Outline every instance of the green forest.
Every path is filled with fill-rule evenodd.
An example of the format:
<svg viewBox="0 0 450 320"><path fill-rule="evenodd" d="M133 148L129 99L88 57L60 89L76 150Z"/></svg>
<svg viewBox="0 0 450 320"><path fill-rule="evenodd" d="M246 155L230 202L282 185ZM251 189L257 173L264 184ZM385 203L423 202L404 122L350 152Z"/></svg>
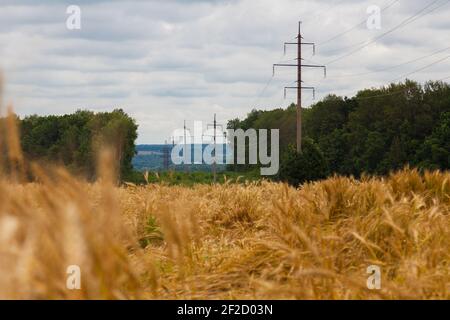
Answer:
<svg viewBox="0 0 450 320"><path fill-rule="evenodd" d="M409 80L381 88L364 89L351 98L330 95L308 108L303 108L303 154L298 154L294 148L296 131L296 104L270 111L252 110L245 119L235 119L228 122L228 129L280 129L281 164L278 179L295 184L321 179L334 174L359 177L364 174L384 175L407 166L423 169L450 169L450 87L447 83L430 81L423 85ZM102 145L111 145L115 148L121 179L127 181L144 181L133 169L132 160L136 153L137 123L120 108L111 112L96 113L89 111L78 111L74 114L58 116L29 116L22 119L17 118L21 133L21 144L27 159L43 162L57 162L67 167L75 174L83 175L89 179L95 178L96 153ZM255 166L238 165L227 169L247 174L254 172Z"/></svg>
<svg viewBox="0 0 450 320"><path fill-rule="evenodd" d="M253 110L244 120L236 119L229 121L228 128L280 129L280 146L282 150L280 177L287 181L293 175L298 177L292 181L298 184L307 180L315 180L334 174L359 177L363 174L382 175L407 166L423 169L450 169L450 87L447 83L430 81L423 85L407 80L406 82L381 88L364 89L351 98L331 95L308 108L304 108L302 122L305 139L303 145L305 150L301 156L294 155L292 146L295 142L296 128L296 105L293 104L286 109L277 109L269 111ZM239 170L249 170L249 167L241 166Z"/></svg>
<svg viewBox="0 0 450 320"><path fill-rule="evenodd" d="M137 126L134 119L130 118L121 108L110 112L95 113L90 111L78 111L73 114L58 116L53 115L47 116L32 115L18 120L21 133L21 144L25 155L28 159L43 162L57 162L69 168L72 173L91 179L95 177L97 151L104 146L110 146L115 150L119 173L123 179L132 174L133 168L131 162L135 154L135 141L137 137Z"/></svg>

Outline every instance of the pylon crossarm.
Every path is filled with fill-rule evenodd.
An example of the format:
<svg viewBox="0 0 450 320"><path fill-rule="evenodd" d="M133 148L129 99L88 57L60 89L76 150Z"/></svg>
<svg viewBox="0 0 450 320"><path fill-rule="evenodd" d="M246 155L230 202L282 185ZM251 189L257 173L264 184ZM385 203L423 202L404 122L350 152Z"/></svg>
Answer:
<svg viewBox="0 0 450 320"><path fill-rule="evenodd" d="M275 68L278 67L298 67L298 64L274 64L273 67L273 77L275 74Z"/></svg>
<svg viewBox="0 0 450 320"><path fill-rule="evenodd" d="M308 45L312 46L313 50L313 55L317 54L316 53L316 47L315 43L309 42L303 42L300 44L304 45Z"/></svg>
<svg viewBox="0 0 450 320"><path fill-rule="evenodd" d="M300 65L303 67L316 68L323 68L324 72L324 76L326 79L327 75L327 71L326 66L320 65L313 65L304 64Z"/></svg>
<svg viewBox="0 0 450 320"><path fill-rule="evenodd" d="M287 90L290 89L298 89L298 87L285 87L284 90L284 99L286 99L287 94Z"/></svg>
<svg viewBox="0 0 450 320"><path fill-rule="evenodd" d="M326 66L315 65L303 64L300 66L304 67L319 68L323 68Z"/></svg>
<svg viewBox="0 0 450 320"><path fill-rule="evenodd" d="M287 42L285 43L284 44L284 55L286 55L287 45L298 45L298 43Z"/></svg>
<svg viewBox="0 0 450 320"><path fill-rule="evenodd" d="M313 100L315 100L315 87L301 87L301 89L310 90L314 91L313 92Z"/></svg>

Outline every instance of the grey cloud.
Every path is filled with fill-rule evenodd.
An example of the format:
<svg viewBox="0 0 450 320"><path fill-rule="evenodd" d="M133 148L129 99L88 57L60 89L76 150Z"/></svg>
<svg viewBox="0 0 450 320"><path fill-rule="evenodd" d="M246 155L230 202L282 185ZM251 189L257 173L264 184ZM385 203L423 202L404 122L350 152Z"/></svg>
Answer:
<svg viewBox="0 0 450 320"><path fill-rule="evenodd" d="M283 56L282 42L295 39L298 20L302 20L305 39L320 43L350 28L367 18L366 10L369 5L385 6L390 0L322 0L318 1L276 0L193 0L111 1L105 0L45 1L25 0L0 0L0 67L5 71L8 82L8 100L14 101L19 114L40 113L67 113L83 107L99 110L120 106L135 116L140 126L139 142L162 142L185 119L209 120L215 111L222 120L243 116L254 107L265 108L286 106L296 99L293 95L283 100L283 86L291 84L295 79L295 70L281 70L272 78L272 63L282 61L294 63L295 49ZM392 33L349 57L329 66L329 76L326 80L318 70L305 70L304 79L308 85L317 85L318 99L330 93L350 95L364 87L378 86L440 58L443 54L393 69L369 74L363 77L346 77L342 75L368 72L388 67L432 53L450 43L449 20L450 6L445 6ZM315 63L324 63L341 56L395 26L431 1L412 0L400 1L382 14L382 30L368 30L364 24L345 35L325 45L319 45L317 55L312 57L308 47L304 53L306 58ZM410 77L421 81L442 78L450 74L450 62L446 61ZM71 3L82 7L82 30L70 31L65 28L66 8ZM305 106L312 102L312 98L305 94Z"/></svg>

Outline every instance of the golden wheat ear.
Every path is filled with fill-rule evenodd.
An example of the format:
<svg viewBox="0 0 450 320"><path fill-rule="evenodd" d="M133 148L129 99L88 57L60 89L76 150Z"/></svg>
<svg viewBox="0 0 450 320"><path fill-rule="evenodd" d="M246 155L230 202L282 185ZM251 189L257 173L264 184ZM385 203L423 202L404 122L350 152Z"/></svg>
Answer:
<svg viewBox="0 0 450 320"><path fill-rule="evenodd" d="M148 183L149 185L149 173L150 172L146 171L145 172L143 175L147 185Z"/></svg>
<svg viewBox="0 0 450 320"><path fill-rule="evenodd" d="M14 112L11 104L8 107L6 123L6 129L5 133L8 158L9 165L10 175L13 181L20 182L24 182L25 176L24 159L20 141L20 134L18 124L18 118Z"/></svg>
<svg viewBox="0 0 450 320"><path fill-rule="evenodd" d="M4 141L3 141L5 136L4 131L4 121L2 117L3 115L3 85L4 81L3 78L3 74L0 70L0 178L3 174L4 162L4 153L5 155L4 146Z"/></svg>

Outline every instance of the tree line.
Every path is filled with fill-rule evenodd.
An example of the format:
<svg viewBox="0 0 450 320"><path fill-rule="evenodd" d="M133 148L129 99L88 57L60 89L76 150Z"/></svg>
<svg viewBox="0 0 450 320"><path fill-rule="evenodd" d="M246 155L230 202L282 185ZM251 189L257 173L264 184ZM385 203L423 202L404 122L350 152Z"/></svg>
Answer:
<svg viewBox="0 0 450 320"><path fill-rule="evenodd" d="M446 83L431 80L423 85L407 79L404 83L394 84L384 87L361 90L353 97L328 96L321 101L304 110L302 122L305 139L305 152L300 158L292 153L296 137L296 105L293 104L286 109L277 109L269 111L253 110L244 120L236 119L229 121L228 127L235 129L263 128L280 130L280 146L282 154L281 174L286 176L299 175L303 167L303 175L293 182L297 183L336 174L359 177L363 174L383 175L406 166L416 167L420 169L439 169L444 170L450 168L450 86ZM241 166L239 170L250 170L249 166Z"/></svg>
<svg viewBox="0 0 450 320"><path fill-rule="evenodd" d="M117 161L116 166L121 178L125 178L133 172L132 161L135 154L135 141L137 137L137 123L121 109L117 109L111 112L104 112L96 113L89 111L78 111L73 114L41 116L36 115L28 116L22 119L17 118L18 126L20 130L20 142L26 159L40 162L44 164L48 162L61 164L68 168L72 173L84 176L89 179L95 178L97 152L105 146L113 147Z"/></svg>

